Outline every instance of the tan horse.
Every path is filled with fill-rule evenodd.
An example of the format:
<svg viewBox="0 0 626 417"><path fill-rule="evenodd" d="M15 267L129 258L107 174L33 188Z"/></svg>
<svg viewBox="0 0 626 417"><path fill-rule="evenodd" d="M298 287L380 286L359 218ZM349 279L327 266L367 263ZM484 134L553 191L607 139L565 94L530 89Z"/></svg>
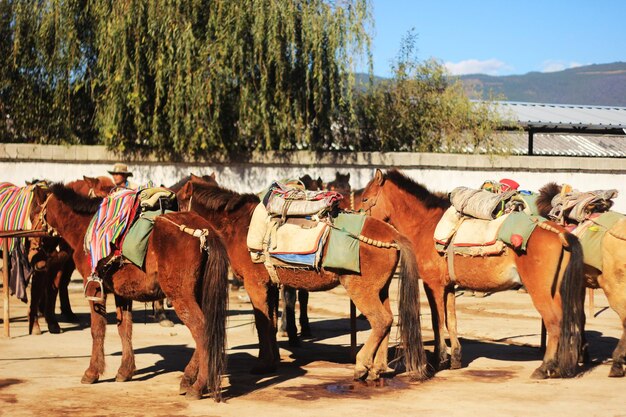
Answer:
<svg viewBox="0 0 626 417"><path fill-rule="evenodd" d="M309 291L327 291L341 284L345 287L348 295L370 322L372 330L366 342L357 355L354 373L355 379L376 379L387 370L388 340L393 318L389 297L389 286L398 261L402 256L402 266L400 282L399 322L407 372L415 379L426 379L428 374L422 342L419 315L417 266L410 242L387 224L372 218L367 218L361 233L377 243L381 243L381 247L360 242L360 274L325 269L296 271L286 268L277 270L281 284L297 289L305 289ZM254 210L260 202L259 197L253 194L241 194L218 187L189 181L178 195L183 206L189 201L193 210L209 221L220 233L226 245L233 272L244 280L244 285L252 302L259 339L259 365L252 369L253 373L266 373L275 371L280 359L276 337L278 293L277 286L273 284L264 264L252 263L246 242L248 229Z"/></svg>
<svg viewBox="0 0 626 417"><path fill-rule="evenodd" d="M624 377L625 373L624 368L626 361L626 219L622 219L606 232L602 241L602 272L591 265L585 265L584 271L588 288L602 288L612 309L619 315L623 331L621 338L613 352L612 359L612 364L609 375L611 377ZM552 208L551 203L553 197L561 191L561 187L555 183L549 183L540 189L540 195L537 200L537 204L540 214L546 218Z"/></svg>
<svg viewBox="0 0 626 417"><path fill-rule="evenodd" d="M549 338L542 365L533 372L532 378L539 379L558 376L571 378L576 372L584 315L583 309L584 293L582 254L580 244L576 238L555 224L535 228L530 238L525 252L518 252L508 248L501 256L470 257L454 256L453 265L457 282L451 281L447 260L436 251L433 239L435 227L450 204L446 198L433 194L395 169L384 173L378 169L364 191L362 207L374 217L388 222L411 239L419 265L419 269L431 307L433 327L435 334L435 354L441 368L447 360L447 348L444 336L444 316L450 337L452 354L451 368L461 368L461 347L457 336L454 289L455 282L467 288L482 291L497 291L506 289L521 282L526 286L534 304L547 326Z"/></svg>

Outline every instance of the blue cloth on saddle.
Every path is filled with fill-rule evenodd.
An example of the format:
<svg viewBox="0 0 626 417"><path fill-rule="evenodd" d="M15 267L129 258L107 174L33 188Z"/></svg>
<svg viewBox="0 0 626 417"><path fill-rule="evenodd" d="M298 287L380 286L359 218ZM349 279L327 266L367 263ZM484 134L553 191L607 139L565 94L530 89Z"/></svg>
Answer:
<svg viewBox="0 0 626 417"><path fill-rule="evenodd" d="M280 260L287 263L307 266L314 267L316 266L316 253L312 253L310 254L271 254L271 256Z"/></svg>
<svg viewBox="0 0 626 417"><path fill-rule="evenodd" d="M361 233L366 217L362 215L358 214L339 213L333 222L336 228L331 229L327 251L322 262L324 268L340 269L357 273L360 273L359 241L357 238Z"/></svg>

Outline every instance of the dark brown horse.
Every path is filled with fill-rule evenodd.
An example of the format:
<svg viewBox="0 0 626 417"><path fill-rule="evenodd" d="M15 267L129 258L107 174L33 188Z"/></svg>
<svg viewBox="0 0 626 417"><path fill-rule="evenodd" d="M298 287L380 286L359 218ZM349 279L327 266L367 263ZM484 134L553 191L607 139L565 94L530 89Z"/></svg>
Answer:
<svg viewBox="0 0 626 417"><path fill-rule="evenodd" d="M147 302L167 297L172 303L177 314L189 329L196 344L194 353L184 372L179 389L190 398L200 398L207 387L217 401L220 397L221 376L225 368L225 325L227 309L227 277L228 263L225 248L210 224L195 213L181 213L177 212L158 216L155 221L153 231L149 238L147 253L143 269L131 263L114 262L111 272L103 276L106 292L115 294L118 331L122 341L122 361L116 376L116 381L129 381L135 372L135 363L132 345L132 300ZM42 220L49 231L59 233L74 250L73 259L85 283L91 272L90 258L83 249L83 241L88 225L101 203L102 198L88 198L61 184L53 184L42 211ZM106 327L106 293L103 301L90 301L91 313L91 332L93 341L90 365L82 377L82 383L95 383L104 370L104 339Z"/></svg>
<svg viewBox="0 0 626 417"><path fill-rule="evenodd" d="M308 308L309 292L305 289L296 289L283 285L281 288L281 309L282 311L279 330L282 336L287 336L289 345L295 347L300 346L300 340L298 336L298 330L296 325L295 312L296 303L298 302L300 311L299 322L301 330L300 336L303 338L311 338L312 336L308 314ZM319 176L317 180L312 178L309 173L299 178L306 190L313 191L319 191L324 189L323 182Z"/></svg>
<svg viewBox="0 0 626 417"><path fill-rule="evenodd" d="M602 254L602 271L586 263L584 271L588 288L602 288L612 309L619 315L623 331L621 338L613 352L612 359L612 365L609 373L609 377L625 377L624 366L626 362L626 220L622 219L607 231L603 237L601 246ZM540 195L537 200L537 205L541 215L547 217L552 208L551 203L553 197L561 192L561 186L555 183L549 183L540 189Z"/></svg>
<svg viewBox="0 0 626 417"><path fill-rule="evenodd" d="M581 245L576 238L555 223L536 227L530 238L525 253L507 248L503 255L478 257L454 256L453 262L457 284L467 288L482 291L497 291L507 289L521 281L527 289L548 330L548 344L541 366L532 373L532 378L541 379L554 376L571 377L576 371L584 319L583 305L584 299L584 283ZM396 170L384 172L377 170L375 176L369 183L364 191L362 208L374 217L388 222L411 239L419 264L419 269L431 307L433 327L435 335L435 355L441 368L447 360L447 348L444 336L444 317L450 337L452 354L451 368L461 368L461 347L457 336L454 288L455 282L451 279L447 259L436 251L433 239L435 228L450 203L447 199L434 194Z"/></svg>
<svg viewBox="0 0 626 417"><path fill-rule="evenodd" d="M65 241L57 237L50 237L38 239L32 239L32 243L37 246L38 254L34 256L31 295L31 306L29 310L29 334L42 334L38 320L38 309L43 312L50 333L60 333L61 329L55 315L57 293L60 301L62 319L69 322L79 322L78 318L73 312L69 301L68 286L75 267L72 259L73 251ZM115 186L110 177L102 176L93 178L84 176L82 180L72 181L66 185L81 195L92 197L105 197ZM39 222L38 216L40 211L34 209L31 215L31 223L36 226ZM37 193L36 197L44 198L45 193ZM41 205L44 201L35 202L35 205Z"/></svg>
<svg viewBox="0 0 626 417"><path fill-rule="evenodd" d="M336 171L336 176L334 180L330 182L328 182L326 188L332 191L336 191L342 194L344 198L340 201L339 208L345 210L357 211L361 205L361 197L364 189L352 190L350 182L350 173L346 174L342 174Z"/></svg>
<svg viewBox="0 0 626 417"><path fill-rule="evenodd" d="M385 248L360 242L361 274L345 273L323 269L319 271L312 270L298 271L283 268L277 271L281 284L294 288L316 291L330 290L340 284L344 286L349 296L371 323L372 332L357 356L354 377L375 379L387 370L388 338L393 319L389 297L389 285L398 261L402 257L402 263L399 311L400 317L399 321L407 371L416 379L425 379L428 375L421 338L421 330L419 321L418 282L416 263L409 241L388 225L372 218L366 218L362 234ZM253 194L240 194L218 187L190 182L180 191L190 200L191 208L208 220L221 235L226 245L233 271L238 276L242 277L254 309L255 321L259 339L259 356L260 364L253 369L254 373L274 372L280 359L276 336L278 292L264 265L251 262L246 240L252 213L259 203L259 197Z"/></svg>

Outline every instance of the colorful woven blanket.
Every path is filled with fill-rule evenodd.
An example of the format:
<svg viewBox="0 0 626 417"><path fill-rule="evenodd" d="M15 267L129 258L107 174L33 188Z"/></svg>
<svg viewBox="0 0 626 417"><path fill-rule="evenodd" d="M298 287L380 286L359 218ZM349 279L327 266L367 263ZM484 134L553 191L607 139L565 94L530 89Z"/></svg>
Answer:
<svg viewBox="0 0 626 417"><path fill-rule="evenodd" d="M33 198L33 190L34 186L19 187L7 182L2 182L0 185L0 230L28 230L32 228L30 217L30 211ZM9 239L9 252L13 250L15 243L15 239ZM0 246L4 243L0 238ZM25 238L20 238L24 244Z"/></svg>
<svg viewBox="0 0 626 417"><path fill-rule="evenodd" d="M92 272L95 271L99 261L111 254L112 249L111 244L117 244L121 247L121 240L136 210L138 201L137 197L138 191L134 190L122 189L103 199L98 211L94 216L86 232L84 239L84 245L85 251L89 252L91 258Z"/></svg>

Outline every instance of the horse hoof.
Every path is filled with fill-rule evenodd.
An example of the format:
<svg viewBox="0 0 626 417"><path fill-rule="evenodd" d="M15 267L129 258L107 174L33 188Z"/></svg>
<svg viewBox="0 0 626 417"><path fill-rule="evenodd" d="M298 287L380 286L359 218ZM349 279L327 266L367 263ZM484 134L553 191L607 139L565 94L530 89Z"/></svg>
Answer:
<svg viewBox="0 0 626 417"><path fill-rule="evenodd" d="M367 368L363 366L355 366L354 373L354 381L358 380L365 381L368 376L369 372L368 368Z"/></svg>
<svg viewBox="0 0 626 417"><path fill-rule="evenodd" d="M159 321L160 326L165 327L174 327L174 323L170 320L168 319L164 319Z"/></svg>
<svg viewBox="0 0 626 417"><path fill-rule="evenodd" d="M310 330L302 330L300 336L301 338L306 339L311 339L313 336Z"/></svg>
<svg viewBox="0 0 626 417"><path fill-rule="evenodd" d="M63 332L58 324L56 325L49 325L48 327L48 331L52 334L59 334Z"/></svg>
<svg viewBox="0 0 626 417"><path fill-rule="evenodd" d="M549 378L548 377L548 376L544 371L539 368L532 373L532 374L530 378L533 379L540 380Z"/></svg>
<svg viewBox="0 0 626 417"><path fill-rule="evenodd" d="M193 387L189 387L191 388L186 392L185 397L185 399L190 400L200 400L202 397L202 393L193 389Z"/></svg>
<svg viewBox="0 0 626 417"><path fill-rule="evenodd" d="M451 358L450 361L450 369L454 370L463 368L462 367L462 363L460 359Z"/></svg>
<svg viewBox="0 0 626 417"><path fill-rule="evenodd" d="M36 327L33 327L30 333L30 334L35 335L40 335L42 334L41 330L38 326L34 326Z"/></svg>
<svg viewBox="0 0 626 417"><path fill-rule="evenodd" d="M623 377L625 376L625 372L622 366L622 365L613 364L610 370L609 377L615 377L615 378L619 377Z"/></svg>
<svg viewBox="0 0 626 417"><path fill-rule="evenodd" d="M288 333L285 331L282 330L278 332L278 336L281 337L288 337Z"/></svg>
<svg viewBox="0 0 626 417"><path fill-rule="evenodd" d="M290 347L300 347L301 345L300 340L297 338L289 338L289 339L288 343Z"/></svg>
<svg viewBox="0 0 626 417"><path fill-rule="evenodd" d="M115 381L118 382L127 382L131 380L132 378L132 374L130 375L125 375L121 373L118 372L115 378Z"/></svg>
<svg viewBox="0 0 626 417"><path fill-rule="evenodd" d="M95 376L91 376L85 373L81 379L81 384L92 384L98 381L99 377L97 375Z"/></svg>

